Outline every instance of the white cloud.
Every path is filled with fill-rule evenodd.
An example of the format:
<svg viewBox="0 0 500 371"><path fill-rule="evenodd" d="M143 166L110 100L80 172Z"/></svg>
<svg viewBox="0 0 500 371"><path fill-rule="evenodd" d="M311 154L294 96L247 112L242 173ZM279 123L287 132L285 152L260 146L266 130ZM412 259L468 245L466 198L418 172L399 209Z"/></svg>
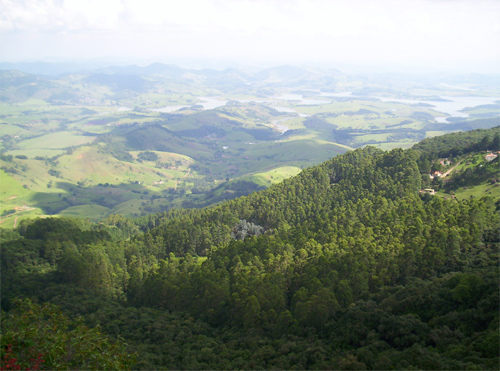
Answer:
<svg viewBox="0 0 500 371"><path fill-rule="evenodd" d="M198 0L0 0L0 46L8 58L25 58L31 53L52 53L94 57L111 54L119 56L141 55L152 57L163 55L234 58L325 60L357 61L361 60L407 62L411 61L458 60L500 60L500 29L497 22L500 17L500 2L493 0L417 0L407 1L383 0Z"/></svg>
<svg viewBox="0 0 500 371"><path fill-rule="evenodd" d="M82 32L90 30L94 30L111 29L116 27L118 23L120 12L124 11L120 0L66 0L62 1L50 0L3 0L0 3L0 29L7 31L32 32Z"/></svg>

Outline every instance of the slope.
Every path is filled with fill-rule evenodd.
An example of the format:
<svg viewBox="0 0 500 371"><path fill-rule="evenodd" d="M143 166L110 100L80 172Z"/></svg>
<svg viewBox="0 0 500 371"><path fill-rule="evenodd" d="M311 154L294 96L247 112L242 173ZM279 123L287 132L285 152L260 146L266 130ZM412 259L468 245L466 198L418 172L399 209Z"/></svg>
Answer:
<svg viewBox="0 0 500 371"><path fill-rule="evenodd" d="M107 335L124 337L133 351L140 351L137 368L154 369L445 369L494 369L498 363L498 207L491 198L456 200L420 195L422 176L419 164L429 153L398 149L387 152L368 147L338 156L260 192L205 209L179 210L137 220L144 233L138 233L131 222L116 215L99 224L63 219L38 220L17 229L24 236L2 244L2 282L8 286L2 304L9 311L14 296L21 295L58 303L66 312L83 316L89 325L100 325ZM491 133L483 131L474 146ZM19 353L26 346L18 341Z"/></svg>

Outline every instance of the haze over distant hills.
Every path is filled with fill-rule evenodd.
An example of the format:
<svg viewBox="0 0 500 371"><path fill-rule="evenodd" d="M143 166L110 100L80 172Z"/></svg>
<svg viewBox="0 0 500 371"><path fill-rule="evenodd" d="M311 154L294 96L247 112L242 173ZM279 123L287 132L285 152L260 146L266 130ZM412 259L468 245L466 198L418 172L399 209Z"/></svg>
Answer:
<svg viewBox="0 0 500 371"><path fill-rule="evenodd" d="M158 0L0 0L0 279L1 291L0 369L105 370L497 370L500 363L499 283L500 219L500 2L496 0L293 0L289 1L215 0L162 1Z"/></svg>
<svg viewBox="0 0 500 371"><path fill-rule="evenodd" d="M4 219L5 223L13 225L18 218L49 214L74 215L97 220L113 213L137 216L178 207L200 207L250 193L279 182L303 169L355 148L371 145L383 149L408 148L422 139L455 131L494 127L500 124L500 81L498 76L475 74L466 75L358 74L350 74L333 67L327 68L285 65L256 69L223 68L219 69L182 67L174 64L153 63L148 65L100 65L35 63L25 64L2 63L0 73L0 144L4 160L0 165L12 186L3 211L29 206Z"/></svg>
<svg viewBox="0 0 500 371"><path fill-rule="evenodd" d="M432 80L440 79L444 82L488 82L493 78L496 82L500 81L500 71L496 73L455 73L447 72L446 69L425 72L421 70L409 68L402 70L388 66L384 68L374 69L369 65L360 66L353 69L349 66L341 64L341 67L335 67L337 64L317 63L311 63L310 65L264 64L237 63L224 61L214 63L209 60L199 61L188 60L187 64L177 63L163 63L159 62L135 64L131 64L121 59L119 64L104 60L94 61L43 62L39 61L27 62L0 62L0 70L18 70L30 74L51 76L78 73L138 74L145 75L159 74L174 77L179 77L186 72L208 77L233 74L242 76L244 80L251 78L251 80L262 81L275 75L281 78L288 77L294 79L303 75L307 71L312 74L328 76L334 76L343 75L347 70L349 74L374 75L381 79L398 76L406 76L417 75L421 78Z"/></svg>

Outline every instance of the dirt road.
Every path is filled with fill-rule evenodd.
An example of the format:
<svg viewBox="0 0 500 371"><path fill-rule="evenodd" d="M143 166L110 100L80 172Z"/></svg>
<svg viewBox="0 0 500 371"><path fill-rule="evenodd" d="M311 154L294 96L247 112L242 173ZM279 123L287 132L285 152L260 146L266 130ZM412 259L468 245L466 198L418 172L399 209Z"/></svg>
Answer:
<svg viewBox="0 0 500 371"><path fill-rule="evenodd" d="M450 174L455 168L459 166L462 162L461 162L457 164L448 170L444 173L442 174L441 178L443 178Z"/></svg>

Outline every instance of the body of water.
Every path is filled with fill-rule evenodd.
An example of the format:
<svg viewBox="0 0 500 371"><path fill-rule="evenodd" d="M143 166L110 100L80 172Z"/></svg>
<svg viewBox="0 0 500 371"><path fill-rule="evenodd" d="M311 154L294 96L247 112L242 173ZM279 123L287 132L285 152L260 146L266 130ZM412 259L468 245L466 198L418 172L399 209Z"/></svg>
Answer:
<svg viewBox="0 0 500 371"><path fill-rule="evenodd" d="M201 102L195 103L198 105L202 105L205 110L213 109L219 107L224 106L227 104L228 100L219 100L218 98L214 97L199 97L197 98L203 101Z"/></svg>
<svg viewBox="0 0 500 371"><path fill-rule="evenodd" d="M294 113L298 115L300 117L308 117L311 116L306 114L300 113L294 109L289 107L279 106L274 106L273 104L272 108L279 112L290 113Z"/></svg>
<svg viewBox="0 0 500 371"><path fill-rule="evenodd" d="M182 108L190 107L188 106L164 106L166 107L157 108L153 108L149 110L151 111L164 113L168 113L176 111Z"/></svg>
<svg viewBox="0 0 500 371"><path fill-rule="evenodd" d="M121 106L116 109L116 112L124 112L133 110L132 108ZM104 116L109 114L111 112L109 111L104 111L97 114L100 116Z"/></svg>
<svg viewBox="0 0 500 371"><path fill-rule="evenodd" d="M474 107L481 105L492 104L500 100L500 97L457 96L439 96L445 101L431 101L417 98L413 99L404 99L376 96L371 96L371 98L376 98L383 102L393 102L413 105L421 103L430 104L434 110L455 117L469 117L468 112L462 112L463 108ZM351 97L356 100L356 96L352 96L352 92L340 92L338 93L321 93L322 96L343 97ZM446 117L435 116L437 122L447 123Z"/></svg>
<svg viewBox="0 0 500 371"><path fill-rule="evenodd" d="M500 101L500 97L454 96L440 96L445 101L431 101L417 98L411 99L404 99L375 96L370 96L370 98L376 98L383 102L392 102L413 105L420 103L430 104L434 110L453 117L469 117L468 112L461 112L464 108L495 103L496 101ZM275 109L280 112L289 113L294 113L302 117L308 117L309 115L299 113L293 108L279 105L280 102L287 101L302 105L319 105L332 103L331 101L318 99L308 98L301 94L291 93L286 93L275 96L275 100L267 100L259 103L265 103L269 104ZM197 97L201 101L194 104L203 106L204 110L216 109L214 108L225 106L229 100L218 97ZM336 92L323 92L317 91L318 95L322 97L351 97L355 99L359 97L352 95L352 91ZM151 111L168 113L176 111L180 109L189 107L192 105L177 105L151 109ZM447 116L435 116L436 122L446 123ZM119 107L117 111L126 111L131 109L127 107ZM248 103L248 100L236 100L241 103Z"/></svg>
<svg viewBox="0 0 500 371"><path fill-rule="evenodd" d="M290 129L289 128L289 127L285 125L279 123L287 120L285 119L282 120L275 120L271 122L277 129L278 130L283 134Z"/></svg>
<svg viewBox="0 0 500 371"><path fill-rule="evenodd" d="M456 97L442 96L443 99L449 100L449 102L426 102L435 106L435 110L442 112L447 113L455 117L467 117L470 115L465 112L459 112L463 109L469 107L475 107L481 105L491 104L496 101L500 101L500 97Z"/></svg>
<svg viewBox="0 0 500 371"><path fill-rule="evenodd" d="M190 106L195 105L201 105L206 110L212 109L226 105L229 100L220 100L215 97L197 97L203 102L197 102L190 105L181 105L167 106L159 108L153 108L149 111L168 113L174 112L180 109L192 107Z"/></svg>
<svg viewBox="0 0 500 371"><path fill-rule="evenodd" d="M276 96L277 99L282 100L298 102L298 104L305 105L315 105L328 104L332 102L328 100L323 100L310 98L306 98L301 94L289 93L285 93L287 94L282 94L278 96Z"/></svg>
<svg viewBox="0 0 500 371"><path fill-rule="evenodd" d="M346 92L320 92L320 96L331 97L351 97L355 98L356 97L352 95L352 92L348 91Z"/></svg>

